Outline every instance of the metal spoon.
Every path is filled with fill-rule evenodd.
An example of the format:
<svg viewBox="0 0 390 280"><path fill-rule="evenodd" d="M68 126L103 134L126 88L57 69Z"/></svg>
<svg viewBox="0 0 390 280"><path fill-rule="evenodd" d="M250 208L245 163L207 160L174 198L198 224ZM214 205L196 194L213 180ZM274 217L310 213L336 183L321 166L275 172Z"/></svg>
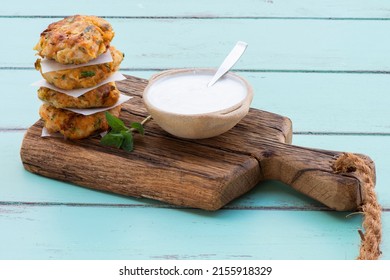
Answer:
<svg viewBox="0 0 390 280"><path fill-rule="evenodd" d="M248 44L244 42L240 41L238 41L235 46L228 55L220 66L215 74L207 86L210 87L214 84L225 74L232 68L242 55L246 49Z"/></svg>

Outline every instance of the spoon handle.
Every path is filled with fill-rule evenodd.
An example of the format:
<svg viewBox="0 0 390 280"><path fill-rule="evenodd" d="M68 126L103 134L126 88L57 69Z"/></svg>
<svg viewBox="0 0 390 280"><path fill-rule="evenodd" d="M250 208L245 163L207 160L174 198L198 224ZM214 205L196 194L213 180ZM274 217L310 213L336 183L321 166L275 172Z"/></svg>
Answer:
<svg viewBox="0 0 390 280"><path fill-rule="evenodd" d="M238 41L235 46L228 55L223 62L207 86L210 87L220 78L230 70L239 59L242 55L247 47L248 44L244 42L240 41Z"/></svg>

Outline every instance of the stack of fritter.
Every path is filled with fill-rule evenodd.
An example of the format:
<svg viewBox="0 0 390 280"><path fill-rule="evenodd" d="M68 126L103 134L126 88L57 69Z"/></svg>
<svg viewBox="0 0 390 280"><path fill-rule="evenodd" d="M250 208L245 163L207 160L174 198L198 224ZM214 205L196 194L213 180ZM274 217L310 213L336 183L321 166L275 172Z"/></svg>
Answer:
<svg viewBox="0 0 390 280"><path fill-rule="evenodd" d="M72 66L61 70L43 73L41 66L41 58L36 61L35 68L40 71L45 80L62 91L60 92L51 88L41 87L38 91L38 96L44 103L40 109L40 116L44 120L46 129L50 132L59 132L69 139L83 139L94 133L107 130L108 126L104 111L87 116L70 111L65 108L88 108L111 107L117 103L120 94L114 82L110 82L94 88L117 71L124 57L122 53L110 45L114 32L111 25L105 20L95 16L87 16L75 15L51 24L41 34L39 42L34 48L42 58L53 60L60 64ZM111 52L112 62L101 64L90 65L91 61L97 58L106 52ZM68 90L91 87L91 90L77 98L61 92ZM112 115L119 116L121 106L117 106L109 110Z"/></svg>

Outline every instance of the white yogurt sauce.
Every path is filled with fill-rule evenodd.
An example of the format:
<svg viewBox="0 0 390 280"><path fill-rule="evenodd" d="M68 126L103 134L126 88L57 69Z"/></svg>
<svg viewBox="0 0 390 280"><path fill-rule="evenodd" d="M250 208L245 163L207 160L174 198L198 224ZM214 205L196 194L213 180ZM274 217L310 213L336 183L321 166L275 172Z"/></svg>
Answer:
<svg viewBox="0 0 390 280"><path fill-rule="evenodd" d="M151 104L160 109L169 112L189 115L214 112L231 107L239 103L246 97L247 91L246 86L240 80L226 76L222 78L211 87L207 87L208 82L212 79L212 74L195 74L189 73L177 75L157 81L149 88L148 97Z"/></svg>

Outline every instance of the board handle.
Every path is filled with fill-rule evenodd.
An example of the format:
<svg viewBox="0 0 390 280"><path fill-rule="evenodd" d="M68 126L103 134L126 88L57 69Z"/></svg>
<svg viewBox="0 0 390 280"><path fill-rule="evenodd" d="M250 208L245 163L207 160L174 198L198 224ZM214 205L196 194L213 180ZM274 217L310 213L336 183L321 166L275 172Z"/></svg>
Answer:
<svg viewBox="0 0 390 280"><path fill-rule="evenodd" d="M275 147L263 150L258 158L263 175L263 179L272 179L281 181L286 184L291 186L298 191L322 203L332 209L339 211L353 211L357 210L364 200L364 193L362 190L362 178L352 169L345 173L338 173L334 170L333 165L336 159L344 153L338 152L313 149L284 144L280 144L275 151ZM375 169L374 162L367 156L358 154L373 171L374 176L373 180L375 183Z"/></svg>

